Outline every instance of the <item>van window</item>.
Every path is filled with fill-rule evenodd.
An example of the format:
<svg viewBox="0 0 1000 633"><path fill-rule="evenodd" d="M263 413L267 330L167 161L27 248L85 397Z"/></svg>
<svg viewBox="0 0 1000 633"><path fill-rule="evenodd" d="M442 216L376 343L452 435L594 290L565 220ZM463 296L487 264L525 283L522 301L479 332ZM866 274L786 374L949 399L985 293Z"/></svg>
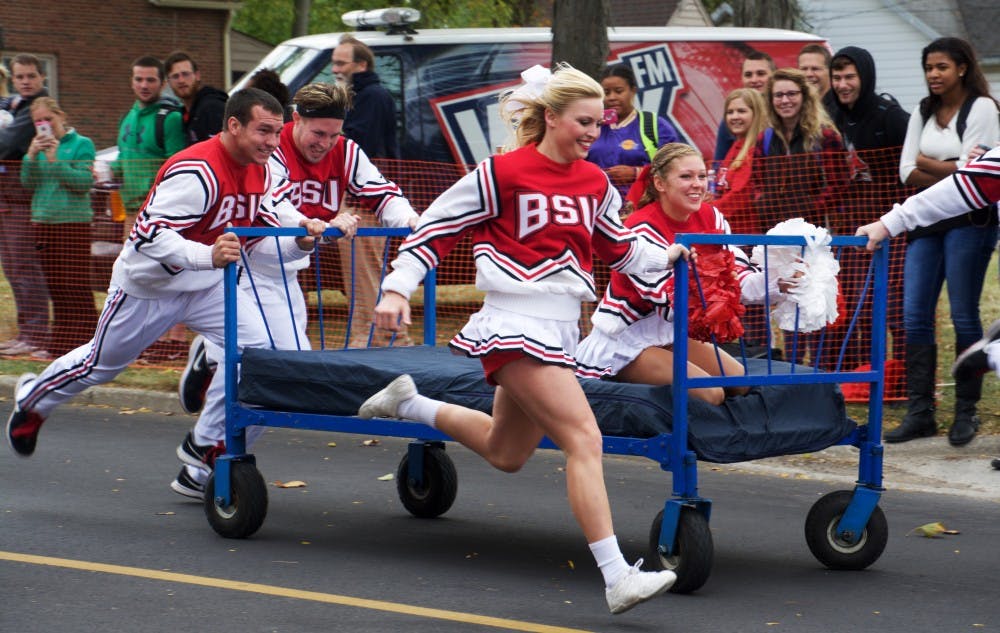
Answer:
<svg viewBox="0 0 1000 633"><path fill-rule="evenodd" d="M424 98L431 98L458 93L502 82L514 83L518 79L520 72L536 63L547 64L551 56L547 43L524 43L513 46L500 43L465 44L425 47L424 58L418 69L419 81Z"/></svg>
<svg viewBox="0 0 1000 633"><path fill-rule="evenodd" d="M375 53L375 71L384 87L388 90L393 99L396 110L397 126L397 135L400 135L405 126L405 115L403 99L403 66L401 57L395 54L381 54ZM332 70L332 65L327 62L309 82L334 83L335 79Z"/></svg>
<svg viewBox="0 0 1000 633"><path fill-rule="evenodd" d="M321 62L321 56L326 55L326 65L329 66L329 54L313 48L306 48L284 44L278 46L273 50L258 64L257 69L266 68L273 70L278 73L282 80L293 94L303 83L299 77L304 74L310 74L309 68ZM231 91L243 88L255 72L252 71L244 74Z"/></svg>

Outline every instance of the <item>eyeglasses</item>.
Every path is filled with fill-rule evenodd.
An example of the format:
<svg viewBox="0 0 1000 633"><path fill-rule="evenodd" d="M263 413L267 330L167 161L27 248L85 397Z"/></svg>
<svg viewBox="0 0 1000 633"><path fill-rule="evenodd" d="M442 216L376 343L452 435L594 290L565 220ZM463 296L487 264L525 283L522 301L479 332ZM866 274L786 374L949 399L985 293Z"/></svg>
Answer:
<svg viewBox="0 0 1000 633"><path fill-rule="evenodd" d="M183 78L187 78L191 77L195 74L190 71L179 71L181 72L174 73L169 75L168 78L172 80L177 80Z"/></svg>
<svg viewBox="0 0 1000 633"><path fill-rule="evenodd" d="M774 101L779 101L786 98L790 99L794 99L802 94L802 90L793 90L795 91L779 92L773 93L772 97Z"/></svg>

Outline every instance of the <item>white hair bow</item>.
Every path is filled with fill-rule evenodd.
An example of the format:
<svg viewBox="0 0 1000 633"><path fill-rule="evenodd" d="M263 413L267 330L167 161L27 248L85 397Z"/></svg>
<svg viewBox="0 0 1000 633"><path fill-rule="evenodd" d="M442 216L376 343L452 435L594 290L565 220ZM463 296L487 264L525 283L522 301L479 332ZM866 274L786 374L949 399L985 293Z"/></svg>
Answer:
<svg viewBox="0 0 1000 633"><path fill-rule="evenodd" d="M514 112L528 107L529 102L537 101L541 96L552 75L549 69L537 64L521 72L521 77L524 83L512 91L505 104L508 112Z"/></svg>

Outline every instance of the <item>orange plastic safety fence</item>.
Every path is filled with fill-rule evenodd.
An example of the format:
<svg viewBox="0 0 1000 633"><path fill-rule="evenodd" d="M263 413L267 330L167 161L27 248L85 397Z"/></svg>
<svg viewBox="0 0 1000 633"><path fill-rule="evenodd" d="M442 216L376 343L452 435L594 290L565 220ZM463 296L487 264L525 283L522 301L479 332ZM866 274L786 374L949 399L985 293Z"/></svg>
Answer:
<svg viewBox="0 0 1000 633"><path fill-rule="evenodd" d="M7 163L0 174L0 259L5 273L0 288L8 300L0 304L0 341L23 340L27 345L0 348L8 356L47 358L88 341L93 331L89 304L99 311L128 222L121 219L137 210L124 208L115 185L86 188L74 194L89 208L88 221L64 224L35 195L39 183L21 182L18 163ZM723 170L715 202L734 226L734 232L763 233L781 221L799 216L838 235L852 235L858 226L873 221L913 191L898 182L899 148L883 150L853 153L800 154L752 161L743 189L734 191ZM368 326L386 256L392 258L400 241L394 238L386 248L383 240L356 240L356 245L326 245L320 251L324 289L337 288L323 307L326 345L388 344L384 333L372 333ZM481 304L482 293L476 289L470 238L463 239L438 270L438 344L445 344ZM472 166L413 161L377 160L383 174L398 184L419 213ZM887 324L889 356L898 364L903 361L902 284L903 239L892 241ZM838 253L841 265L839 282L845 305L853 305L867 271L868 256L846 249ZM871 329L871 314L860 313L842 367L848 369L870 363L867 352ZM315 321L321 306L309 272L299 277L313 316L311 336L320 336ZM147 363L182 363L185 349L179 349L148 357ZM597 260L594 273L599 295L609 279L606 266ZM362 216L362 225L375 222L349 195L343 207ZM904 396L901 378L886 387L890 399ZM594 305L587 305L581 323L581 336L589 332L589 314ZM423 340L418 327L396 342ZM762 332L750 327L747 342L762 343ZM821 358L836 359L840 349L823 352ZM776 348L781 346L781 332L773 331ZM72 310L73 319L65 319L66 309ZM351 332L343 325L350 315ZM354 296L353 309L345 300Z"/></svg>

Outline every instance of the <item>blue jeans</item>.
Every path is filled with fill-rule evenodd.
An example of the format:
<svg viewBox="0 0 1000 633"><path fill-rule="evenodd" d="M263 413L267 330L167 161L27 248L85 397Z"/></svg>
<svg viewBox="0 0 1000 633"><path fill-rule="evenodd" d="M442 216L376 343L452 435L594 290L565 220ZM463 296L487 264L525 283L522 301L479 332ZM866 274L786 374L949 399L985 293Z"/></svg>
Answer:
<svg viewBox="0 0 1000 633"><path fill-rule="evenodd" d="M955 333L955 351L962 351L983 336L979 305L987 268L997 240L997 227L966 226L917 238L907 245L904 266L904 325L907 344L935 344L936 307L943 283L947 281L951 318Z"/></svg>

